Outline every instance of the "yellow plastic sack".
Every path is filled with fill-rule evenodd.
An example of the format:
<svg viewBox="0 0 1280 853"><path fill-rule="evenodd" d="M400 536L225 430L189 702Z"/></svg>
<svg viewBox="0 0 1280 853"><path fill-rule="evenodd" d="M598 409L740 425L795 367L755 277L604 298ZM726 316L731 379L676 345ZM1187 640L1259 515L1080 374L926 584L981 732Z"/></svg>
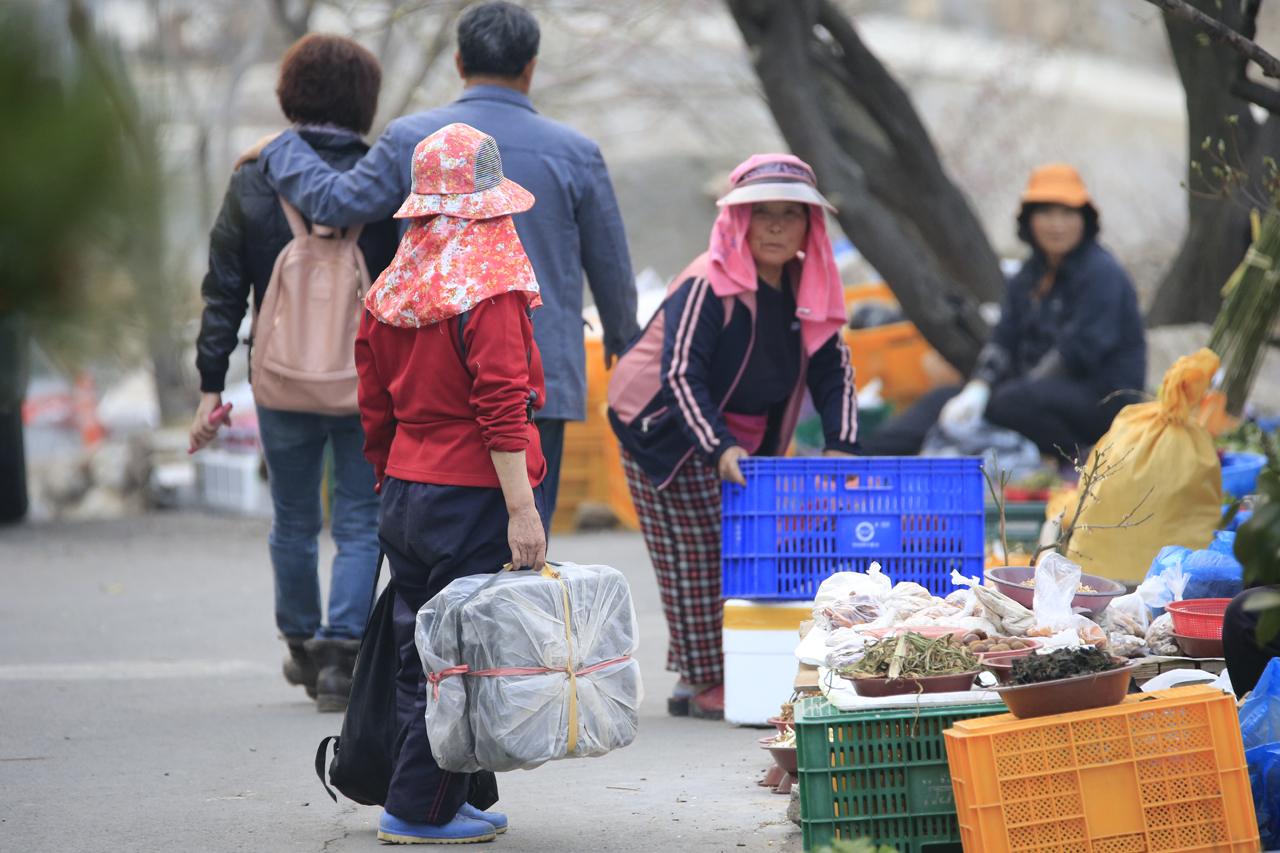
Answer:
<svg viewBox="0 0 1280 853"><path fill-rule="evenodd" d="M1107 464L1124 463L1093 490L1098 500L1085 507L1071 542L1071 558L1080 561L1086 573L1123 581L1141 581L1162 546L1177 545L1197 550L1207 548L1221 519L1221 469L1211 435L1192 415L1219 366L1218 356L1206 348L1179 360L1165 373L1158 401L1127 406L1116 417L1108 433L1095 446L1094 454L1105 450ZM1098 526L1121 524L1141 501L1141 506L1128 521L1151 517L1135 527L1098 530ZM1085 470L1092 469L1092 454Z"/></svg>

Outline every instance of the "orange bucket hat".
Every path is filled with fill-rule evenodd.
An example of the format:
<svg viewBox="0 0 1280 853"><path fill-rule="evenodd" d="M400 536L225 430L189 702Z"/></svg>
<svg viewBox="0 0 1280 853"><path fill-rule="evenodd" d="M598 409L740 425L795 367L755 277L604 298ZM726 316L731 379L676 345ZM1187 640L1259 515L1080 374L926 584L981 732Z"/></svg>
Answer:
<svg viewBox="0 0 1280 853"><path fill-rule="evenodd" d="M416 146L412 160L413 191L393 217L408 218L439 214L474 220L484 219L528 211L534 204L534 196L514 181L505 178L497 145L492 137L466 124L454 123L439 130L424 139Z"/></svg>
<svg viewBox="0 0 1280 853"><path fill-rule="evenodd" d="M1032 171L1021 200L1024 205L1035 203L1054 203L1076 208L1091 204L1092 200L1078 171L1067 163L1050 163L1041 166Z"/></svg>

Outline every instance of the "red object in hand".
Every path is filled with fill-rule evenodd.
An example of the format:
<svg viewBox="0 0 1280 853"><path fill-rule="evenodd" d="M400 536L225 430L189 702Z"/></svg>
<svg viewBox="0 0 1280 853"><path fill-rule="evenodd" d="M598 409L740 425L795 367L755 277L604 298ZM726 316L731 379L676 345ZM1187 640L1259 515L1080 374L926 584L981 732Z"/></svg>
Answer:
<svg viewBox="0 0 1280 853"><path fill-rule="evenodd" d="M233 403L225 403L210 413L209 419L209 423L214 424L229 414L233 407ZM189 447L188 452L189 455L194 454L198 448L193 447Z"/></svg>

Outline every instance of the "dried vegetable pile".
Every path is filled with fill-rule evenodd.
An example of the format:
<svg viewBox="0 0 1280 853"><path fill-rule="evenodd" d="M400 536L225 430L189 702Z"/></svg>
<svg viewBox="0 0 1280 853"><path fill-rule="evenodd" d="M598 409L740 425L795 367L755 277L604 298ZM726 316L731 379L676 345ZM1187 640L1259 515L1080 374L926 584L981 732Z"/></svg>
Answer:
<svg viewBox="0 0 1280 853"><path fill-rule="evenodd" d="M1111 654L1091 645L1077 648L1062 648L1045 655L1033 655L1013 660L1010 686L1033 684L1109 671L1123 665L1115 660Z"/></svg>
<svg viewBox="0 0 1280 853"><path fill-rule="evenodd" d="M981 665L976 655L953 635L947 634L933 639L911 632L899 636L886 638L866 647L860 660L839 670L839 674L847 678L886 678L890 680L950 675L977 671Z"/></svg>

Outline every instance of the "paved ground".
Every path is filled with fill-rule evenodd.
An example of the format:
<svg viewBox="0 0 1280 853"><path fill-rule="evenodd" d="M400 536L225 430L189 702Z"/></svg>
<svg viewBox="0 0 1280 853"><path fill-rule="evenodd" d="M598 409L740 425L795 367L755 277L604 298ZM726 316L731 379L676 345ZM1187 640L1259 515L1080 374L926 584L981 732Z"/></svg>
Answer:
<svg viewBox="0 0 1280 853"><path fill-rule="evenodd" d="M321 737L339 732L340 716L317 714L302 692L285 684L278 673L284 647L276 638L264 523L197 514L157 514L129 521L0 528L0 806L0 851L361 851L384 847L374 837L379 810L327 798L312 769L315 748ZM513 827L495 843L467 847L473 851L657 853L661 851L799 851L799 832L785 817L786 799L754 785L768 762L756 743L762 731L665 716L665 698L675 677L663 671L665 629L647 556L638 534L599 533L552 538L552 559L609 563L628 574L643 634L640 654L647 690L640 735L632 746L599 759L551 763L536 771L500 775L501 805Z"/></svg>

